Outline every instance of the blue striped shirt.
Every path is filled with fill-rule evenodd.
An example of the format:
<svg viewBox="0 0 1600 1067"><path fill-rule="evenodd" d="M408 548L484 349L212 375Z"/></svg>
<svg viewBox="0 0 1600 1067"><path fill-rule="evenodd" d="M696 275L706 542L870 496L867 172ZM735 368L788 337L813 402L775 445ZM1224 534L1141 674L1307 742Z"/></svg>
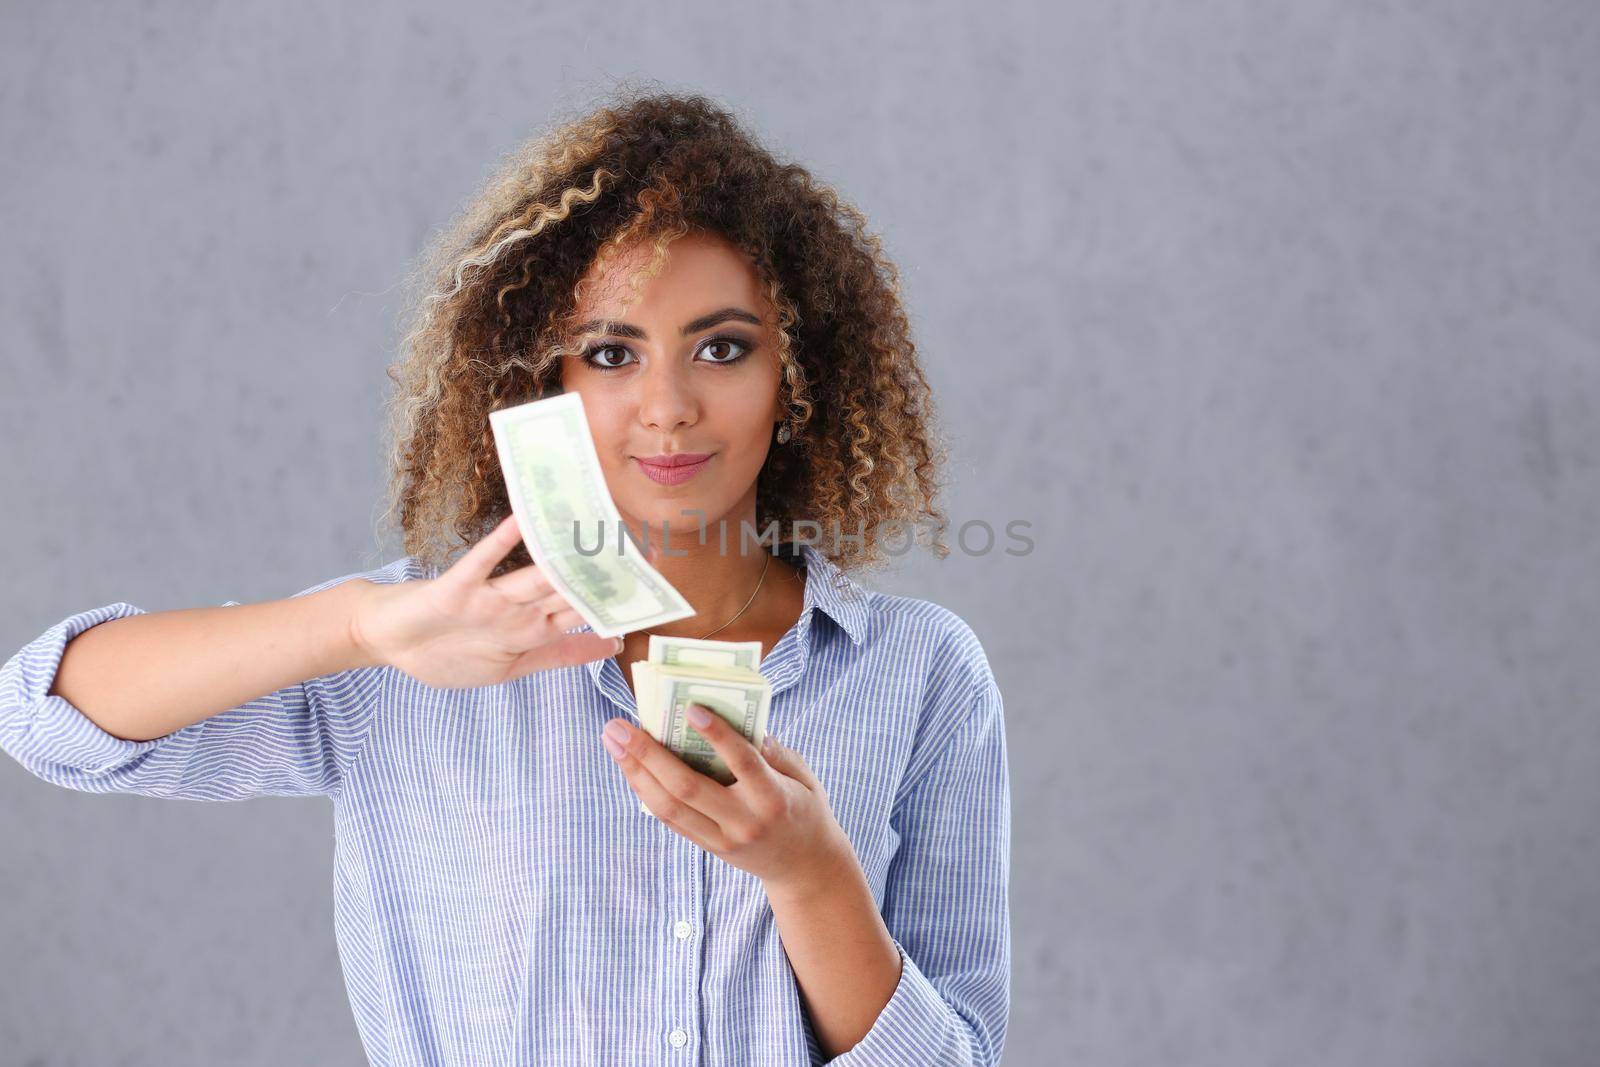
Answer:
<svg viewBox="0 0 1600 1067"><path fill-rule="evenodd" d="M47 695L67 642L88 627L144 610L118 602L70 616L24 646L0 670L0 747L38 778L72 789L218 801L264 795L328 795L334 804L336 942L360 1035L370 1062L381 1067L508 1064L807 1065L823 1061L760 881L683 838L647 813L597 737L609 717L634 715L634 701L615 659L550 670L485 688L432 689L391 666L353 669L298 683L154 740L124 741L102 730L63 697ZM803 614L760 663L773 688L768 729L811 765L855 850L903 964L893 995L862 1042L829 1062L839 1065L990 1065L999 1061L1009 1010L1009 789L1001 695L980 642L959 615L928 601L867 590L806 544ZM409 555L381 568L321 583L299 597L356 577L382 583L434 576Z"/></svg>

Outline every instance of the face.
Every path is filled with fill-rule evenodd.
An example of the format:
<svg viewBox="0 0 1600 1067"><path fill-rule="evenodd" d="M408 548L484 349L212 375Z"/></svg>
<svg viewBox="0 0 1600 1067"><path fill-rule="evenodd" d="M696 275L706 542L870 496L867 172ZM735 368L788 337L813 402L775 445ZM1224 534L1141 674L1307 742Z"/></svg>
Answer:
<svg viewBox="0 0 1600 1067"><path fill-rule="evenodd" d="M670 243L662 272L641 282L638 296L628 305L627 277L650 260L652 249L640 245L612 257L603 277L591 270L582 287L579 322L606 321L611 331L592 340L585 355L564 358L561 379L564 391L580 393L607 483L621 516L635 528L648 523L656 540L663 524L670 524L674 550L688 546L702 521L692 510L703 512L710 544L716 544L716 522L725 520L730 551L739 544L741 520L754 526L757 477L784 413L779 404L776 316L763 295L752 263L723 237L690 233ZM663 464L692 455L704 460L675 468Z"/></svg>

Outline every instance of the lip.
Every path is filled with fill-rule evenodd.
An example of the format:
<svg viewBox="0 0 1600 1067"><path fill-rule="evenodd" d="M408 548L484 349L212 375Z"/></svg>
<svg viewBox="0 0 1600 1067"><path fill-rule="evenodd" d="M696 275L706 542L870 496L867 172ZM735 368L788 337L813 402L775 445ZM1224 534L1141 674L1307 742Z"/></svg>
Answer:
<svg viewBox="0 0 1600 1067"><path fill-rule="evenodd" d="M705 467L714 454L708 453L676 453L644 457L633 457L647 477L660 484L667 485L676 485L687 481Z"/></svg>

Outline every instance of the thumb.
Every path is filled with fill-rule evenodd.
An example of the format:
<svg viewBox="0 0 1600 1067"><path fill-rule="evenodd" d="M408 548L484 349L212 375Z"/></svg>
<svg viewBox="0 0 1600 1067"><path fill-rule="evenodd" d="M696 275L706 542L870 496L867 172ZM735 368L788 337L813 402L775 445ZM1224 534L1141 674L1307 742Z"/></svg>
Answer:
<svg viewBox="0 0 1600 1067"><path fill-rule="evenodd" d="M761 750L763 756L769 765L780 772L796 779L813 789L820 789L820 783L802 757L795 751L785 746L769 733L765 736Z"/></svg>

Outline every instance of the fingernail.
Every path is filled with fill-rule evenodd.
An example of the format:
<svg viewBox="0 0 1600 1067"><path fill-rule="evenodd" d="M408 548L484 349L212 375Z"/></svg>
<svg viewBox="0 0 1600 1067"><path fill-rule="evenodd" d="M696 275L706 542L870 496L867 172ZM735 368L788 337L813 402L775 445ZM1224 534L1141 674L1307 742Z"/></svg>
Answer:
<svg viewBox="0 0 1600 1067"><path fill-rule="evenodd" d="M691 704L686 711L686 716L691 724L698 728L710 725L712 715L698 704Z"/></svg>
<svg viewBox="0 0 1600 1067"><path fill-rule="evenodd" d="M601 737L602 743L609 753L614 758L620 758L623 753L623 749L607 734L603 733Z"/></svg>
<svg viewBox="0 0 1600 1067"><path fill-rule="evenodd" d="M623 651L625 647L625 642L623 638L619 637L615 641L615 650L618 654Z"/></svg>
<svg viewBox="0 0 1600 1067"><path fill-rule="evenodd" d="M604 735L611 740L619 744L626 742L629 736L627 728L620 719L611 719L604 728Z"/></svg>
<svg viewBox="0 0 1600 1067"><path fill-rule="evenodd" d="M764 751L769 752L774 750L775 743L773 735L769 734L764 737L762 746Z"/></svg>

